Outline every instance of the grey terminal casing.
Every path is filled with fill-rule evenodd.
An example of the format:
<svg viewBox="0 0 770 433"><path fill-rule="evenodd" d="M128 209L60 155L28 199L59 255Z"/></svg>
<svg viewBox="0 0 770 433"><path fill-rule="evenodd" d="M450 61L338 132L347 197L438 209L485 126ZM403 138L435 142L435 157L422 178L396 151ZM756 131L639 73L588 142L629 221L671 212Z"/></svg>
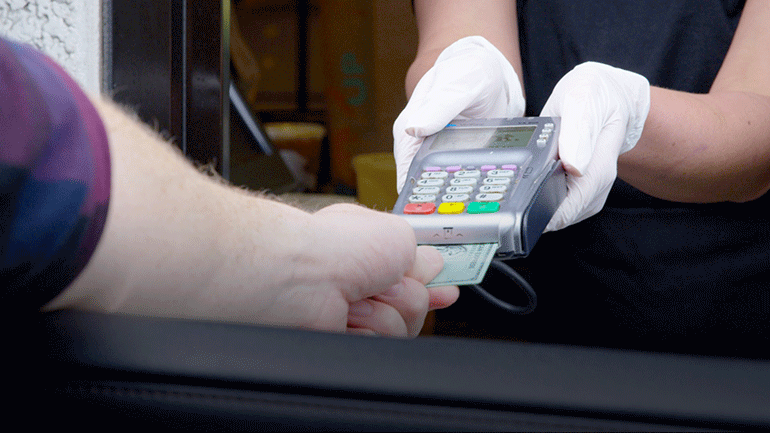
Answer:
<svg viewBox="0 0 770 433"><path fill-rule="evenodd" d="M557 156L557 147L560 119L556 117L525 117L523 118L456 120L441 131L425 139L413 160L404 186L392 212L403 216L415 230L418 244L444 245L449 244L498 243L497 258L527 257L566 195L566 174ZM490 173L505 173L510 177L508 187L499 199L499 210L491 213L468 213L479 197L484 198L480 189ZM476 187L462 202L464 206L449 205L450 209L465 208L459 213L449 214L439 213L439 206L459 196L448 192L457 174L474 175L476 171L480 174ZM443 177L444 181L435 194L416 194L424 178L438 179ZM416 207L423 209L437 208L432 212L425 214L409 213ZM431 181L431 191L436 191L436 181ZM509 169L516 166L512 177ZM450 200L444 200L448 193Z"/></svg>

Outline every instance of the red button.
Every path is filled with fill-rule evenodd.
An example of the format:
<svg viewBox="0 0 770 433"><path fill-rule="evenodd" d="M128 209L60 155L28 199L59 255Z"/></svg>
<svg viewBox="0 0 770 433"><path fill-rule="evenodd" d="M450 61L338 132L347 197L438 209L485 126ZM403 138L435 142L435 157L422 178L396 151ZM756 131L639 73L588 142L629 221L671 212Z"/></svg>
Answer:
<svg viewBox="0 0 770 433"><path fill-rule="evenodd" d="M405 205L403 213L406 214L420 214L422 215L434 213L436 209L435 203L410 203Z"/></svg>

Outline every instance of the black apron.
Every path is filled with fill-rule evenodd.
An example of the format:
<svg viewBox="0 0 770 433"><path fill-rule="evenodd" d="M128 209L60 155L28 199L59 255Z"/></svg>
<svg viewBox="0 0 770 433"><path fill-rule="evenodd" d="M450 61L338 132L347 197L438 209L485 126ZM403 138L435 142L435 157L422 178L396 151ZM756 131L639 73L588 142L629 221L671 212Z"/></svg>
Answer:
<svg viewBox="0 0 770 433"><path fill-rule="evenodd" d="M449 318L469 335L662 351L760 357L770 350L770 224L767 196L746 204L725 203L705 205L675 203L652 198L618 179L604 208L598 215L558 232L544 234L528 258L509 261L535 288L539 303L534 313L519 317L506 315L465 291L457 306L438 316ZM743 2L732 0L617 0L595 1L555 0L518 1L521 46L528 115L538 115L558 80L575 66L586 61L601 62L645 75L652 85L696 93L707 92L722 63L739 20ZM491 271L483 285L498 295L516 301L515 289L509 281Z"/></svg>

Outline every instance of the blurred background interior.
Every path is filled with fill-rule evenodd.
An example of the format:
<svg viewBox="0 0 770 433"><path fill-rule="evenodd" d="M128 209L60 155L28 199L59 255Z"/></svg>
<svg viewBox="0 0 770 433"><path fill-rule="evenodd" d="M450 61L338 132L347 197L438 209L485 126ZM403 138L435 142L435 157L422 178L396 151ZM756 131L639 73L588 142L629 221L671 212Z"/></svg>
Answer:
<svg viewBox="0 0 770 433"><path fill-rule="evenodd" d="M390 210L396 198L395 168L392 156L392 124L405 103L404 76L416 50L417 36L410 1L377 0L231 0L195 2L183 0L141 0L130 2L103 2L104 89L120 101L138 109L141 117L168 133L193 160L210 165L235 184L279 194L313 209L335 201L356 201L378 210Z"/></svg>
<svg viewBox="0 0 770 433"><path fill-rule="evenodd" d="M275 146L297 179L300 189L308 192L351 196L355 194L364 205L389 211L396 197L394 166L392 160L392 123L406 102L403 87L404 75L414 55L417 41L410 2L338 0L240 0L233 3L230 27L230 49L233 80ZM232 180L246 184L254 177L252 169L240 170L249 164L249 151L234 145L232 152Z"/></svg>

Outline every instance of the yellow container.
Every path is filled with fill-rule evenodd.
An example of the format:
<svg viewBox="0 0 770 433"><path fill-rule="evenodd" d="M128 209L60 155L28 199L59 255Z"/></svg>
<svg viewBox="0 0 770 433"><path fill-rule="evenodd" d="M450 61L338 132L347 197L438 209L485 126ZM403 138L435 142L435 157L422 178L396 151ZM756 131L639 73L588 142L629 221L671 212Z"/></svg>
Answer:
<svg viewBox="0 0 770 433"><path fill-rule="evenodd" d="M396 186L397 177L395 160L393 154L389 152L363 154L353 157L352 162L356 174L357 188L357 198L360 203L370 208L383 211L388 211L392 210L398 197Z"/></svg>

